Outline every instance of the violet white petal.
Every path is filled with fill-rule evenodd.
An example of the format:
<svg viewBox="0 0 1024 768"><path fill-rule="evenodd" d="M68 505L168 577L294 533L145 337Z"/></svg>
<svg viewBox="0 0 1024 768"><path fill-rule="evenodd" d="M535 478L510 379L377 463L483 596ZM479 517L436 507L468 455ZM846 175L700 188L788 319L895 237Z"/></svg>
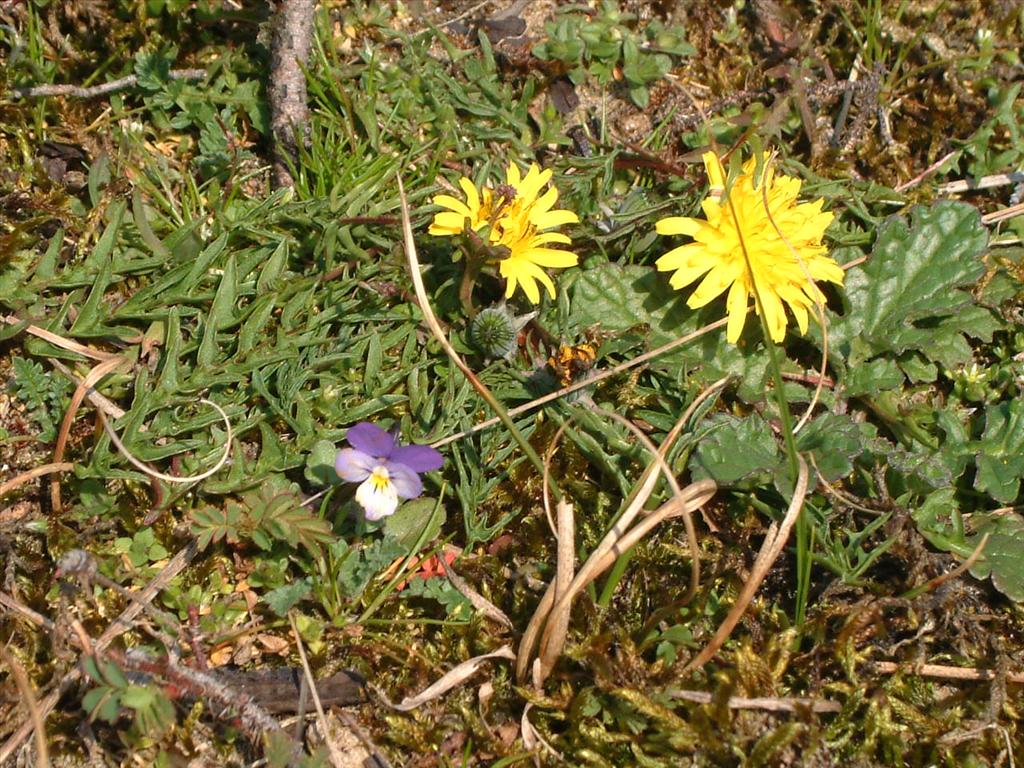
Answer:
<svg viewBox="0 0 1024 768"><path fill-rule="evenodd" d="M362 451L351 448L346 448L339 451L335 463L335 468L339 477L347 482L360 482L369 477L373 470L380 462L372 456Z"/></svg>
<svg viewBox="0 0 1024 768"><path fill-rule="evenodd" d="M422 445L410 445L395 448L389 457L390 463L399 463L418 473L439 469L443 465L444 459L440 452L428 446Z"/></svg>
<svg viewBox="0 0 1024 768"><path fill-rule="evenodd" d="M391 434L379 427L369 422L360 422L349 429L346 436L349 443L352 447L369 455L385 459L389 457L395 448L395 441Z"/></svg>
<svg viewBox="0 0 1024 768"><path fill-rule="evenodd" d="M395 487L386 476L375 473L365 480L357 489L355 496L356 501L363 509L368 520L375 521L394 513L398 505L398 497Z"/></svg>
<svg viewBox="0 0 1024 768"><path fill-rule="evenodd" d="M417 473L404 464L388 461L386 465L390 483L399 497L407 499L417 498L422 492L423 488L422 482Z"/></svg>

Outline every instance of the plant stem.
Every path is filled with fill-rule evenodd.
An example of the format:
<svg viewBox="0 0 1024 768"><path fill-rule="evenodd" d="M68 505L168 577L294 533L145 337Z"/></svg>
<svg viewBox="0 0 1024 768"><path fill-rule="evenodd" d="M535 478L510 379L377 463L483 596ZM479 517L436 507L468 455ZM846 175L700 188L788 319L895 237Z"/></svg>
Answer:
<svg viewBox="0 0 1024 768"><path fill-rule="evenodd" d="M403 238L412 281L424 319L437 340L455 365L467 378L478 393L492 409L542 477L544 476L544 464L534 448L522 434L509 415L507 410L469 367L454 348L441 328L431 305L422 279L420 263L416 251L404 186L399 174L397 180L401 205ZM555 483L550 483L551 493L556 502L562 501L563 496Z"/></svg>
<svg viewBox="0 0 1024 768"><path fill-rule="evenodd" d="M477 314L473 301L473 291L482 268L482 260L477 253L467 252L465 256L465 266L459 288L459 298L468 320L472 320Z"/></svg>

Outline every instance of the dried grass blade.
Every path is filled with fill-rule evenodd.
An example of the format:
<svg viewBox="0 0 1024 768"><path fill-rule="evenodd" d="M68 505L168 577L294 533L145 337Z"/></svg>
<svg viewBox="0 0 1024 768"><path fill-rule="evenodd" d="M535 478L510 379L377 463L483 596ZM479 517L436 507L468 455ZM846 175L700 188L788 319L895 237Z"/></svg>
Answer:
<svg viewBox="0 0 1024 768"><path fill-rule="evenodd" d="M67 442L70 429L77 411L89 390L104 377L122 365L128 362L126 358L118 356L109 358L93 367L80 383L74 392L66 412L59 431L54 452L54 464L62 461ZM54 514L60 513L62 509L60 494L60 483L58 478L54 477L50 485L51 504Z"/></svg>
<svg viewBox="0 0 1024 768"><path fill-rule="evenodd" d="M707 663L722 646L740 620L771 567L781 552L795 523L799 517L807 491L809 470L807 464L798 453L799 472L792 499L781 525L772 524L769 528L767 535L748 578L734 604L711 640L700 653L685 666L683 673L694 671Z"/></svg>
<svg viewBox="0 0 1024 768"><path fill-rule="evenodd" d="M399 704L391 704L384 696L380 696L388 706L396 711L407 712L439 697L448 691L464 682L477 672L480 667L485 661L496 658L509 659L515 659L515 655L510 646L504 646L496 651L478 656L461 663L448 672L420 693L415 696L404 698Z"/></svg>

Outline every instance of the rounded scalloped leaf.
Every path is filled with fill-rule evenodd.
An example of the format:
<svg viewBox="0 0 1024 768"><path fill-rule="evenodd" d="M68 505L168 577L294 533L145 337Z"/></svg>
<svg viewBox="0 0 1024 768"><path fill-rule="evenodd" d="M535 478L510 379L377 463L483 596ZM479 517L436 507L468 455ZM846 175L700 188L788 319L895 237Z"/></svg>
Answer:
<svg viewBox="0 0 1024 768"><path fill-rule="evenodd" d="M954 201L943 201L928 207L915 207L910 218L892 217L880 228L873 252L864 264L848 271L845 286L848 309L831 327L833 340L840 349L845 348L858 334L867 346L860 354L900 353L917 349L930 360L952 367L971 353L964 334L983 339L989 338L996 325L991 313L976 306L970 293L964 289L975 283L986 272L981 256L987 248L988 234L975 207Z"/></svg>
<svg viewBox="0 0 1024 768"><path fill-rule="evenodd" d="M647 326L647 348L656 348L697 330L702 324L716 320L724 310L717 303L704 310L693 310L686 306L686 294L671 289L666 277L647 267L606 264L583 271L571 288L571 323L578 329L599 326L602 331L618 333ZM764 401L768 359L760 344L743 347L724 343L724 330L718 329L657 357L649 364L660 369L684 370L700 384L710 383L728 374L739 380L738 396L749 403Z"/></svg>
<svg viewBox="0 0 1024 768"><path fill-rule="evenodd" d="M384 529L387 536L400 544L406 553L412 553L418 542L422 541L421 547L427 545L439 535L446 516L443 505L439 505L436 499L428 497L421 497L406 502L399 507L393 515L385 518Z"/></svg>
<svg viewBox="0 0 1024 768"><path fill-rule="evenodd" d="M1021 565L1024 561L1024 517L1015 513L990 513L982 517L977 515L973 519L979 537L987 532L990 536L983 553L983 558L970 569L973 576L980 578L990 576L995 587L1014 601L1024 602L1024 569ZM973 536L972 544L976 545L978 538Z"/></svg>

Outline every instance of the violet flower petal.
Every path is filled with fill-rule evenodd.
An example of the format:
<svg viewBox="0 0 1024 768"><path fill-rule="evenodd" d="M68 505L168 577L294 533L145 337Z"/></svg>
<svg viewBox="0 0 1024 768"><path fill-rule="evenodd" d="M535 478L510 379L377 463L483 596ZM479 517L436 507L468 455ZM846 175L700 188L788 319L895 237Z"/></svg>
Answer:
<svg viewBox="0 0 1024 768"><path fill-rule="evenodd" d="M351 448L346 448L339 451L335 463L335 468L339 477L347 482L360 482L369 477L375 467L380 465L380 461L374 457L362 451Z"/></svg>
<svg viewBox="0 0 1024 768"><path fill-rule="evenodd" d="M389 461L385 466L388 472L390 483L399 497L407 499L417 498L422 492L423 488L422 482L417 473L404 464Z"/></svg>
<svg viewBox="0 0 1024 768"><path fill-rule="evenodd" d="M349 443L352 447L367 454L384 459L390 457L395 448L395 441L391 434L379 427L369 422L360 422L349 429L346 436Z"/></svg>
<svg viewBox="0 0 1024 768"><path fill-rule="evenodd" d="M389 457L390 463L399 463L418 473L430 471L441 468L444 462L444 457L436 450L426 445L410 445L395 448Z"/></svg>

